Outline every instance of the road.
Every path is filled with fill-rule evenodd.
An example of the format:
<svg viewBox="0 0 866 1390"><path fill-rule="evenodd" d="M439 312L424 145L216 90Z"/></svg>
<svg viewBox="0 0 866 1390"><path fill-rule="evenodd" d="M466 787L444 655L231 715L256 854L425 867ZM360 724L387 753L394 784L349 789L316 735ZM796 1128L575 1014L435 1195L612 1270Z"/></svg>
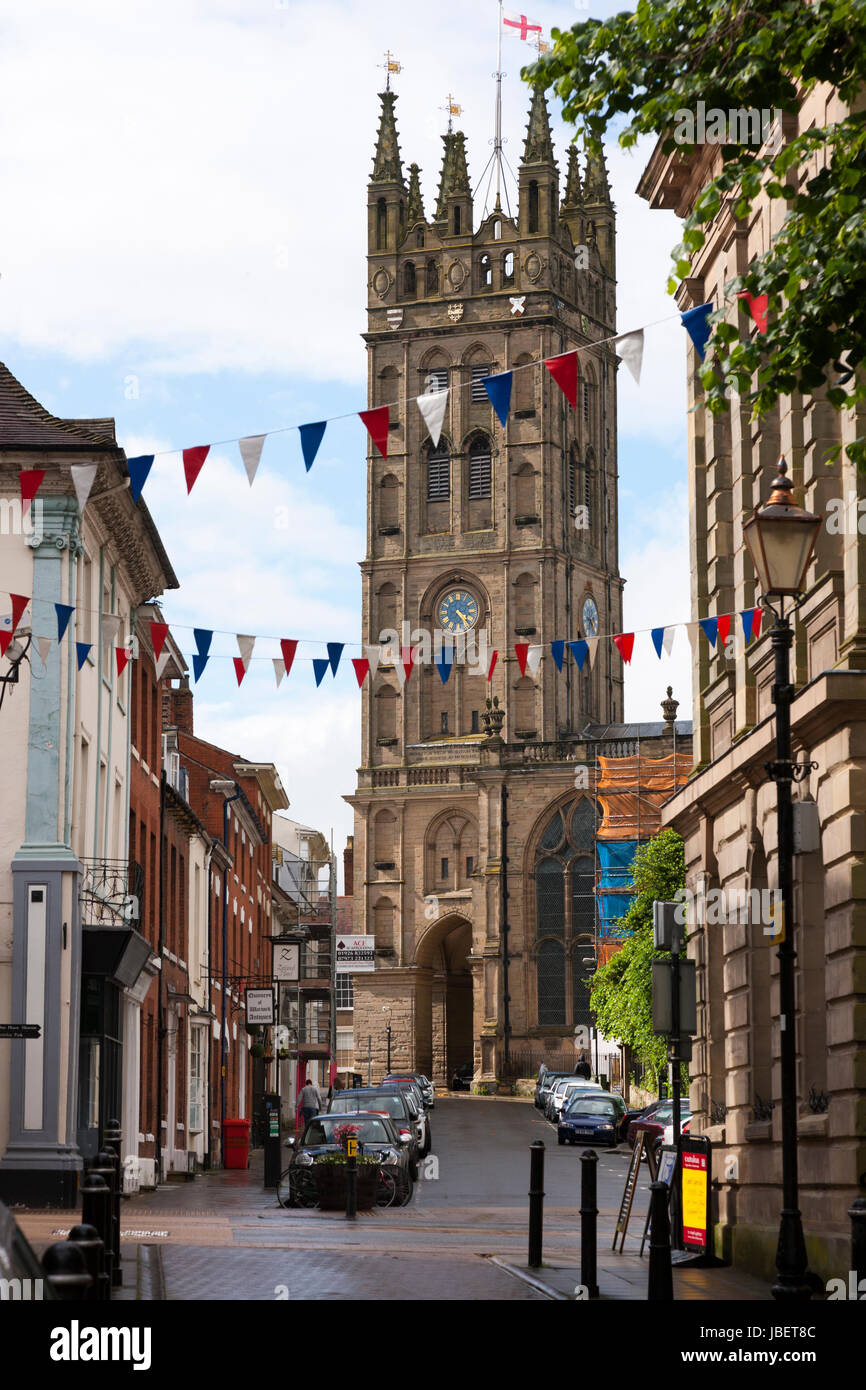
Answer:
<svg viewBox="0 0 866 1390"><path fill-rule="evenodd" d="M123 1241L160 1245L166 1299L498 1299L536 1301L544 1297L489 1261L492 1254L523 1264L526 1258L530 1142L540 1138L545 1142L545 1259L569 1265L579 1262L580 1148L558 1147L555 1132L530 1102L468 1097L438 1099L431 1116L435 1165L428 1161L410 1206L363 1213L352 1223L339 1214L302 1210L283 1211L262 1187L260 1157L247 1172L204 1174L191 1183L167 1184L154 1193L141 1193L125 1202L122 1209ZM598 1151L599 1247L609 1247L628 1164L628 1150L622 1145L617 1151ZM22 1223L31 1238L57 1238L58 1216L33 1213ZM637 1249L648 1197L646 1177L641 1180L635 1203L627 1249Z"/></svg>

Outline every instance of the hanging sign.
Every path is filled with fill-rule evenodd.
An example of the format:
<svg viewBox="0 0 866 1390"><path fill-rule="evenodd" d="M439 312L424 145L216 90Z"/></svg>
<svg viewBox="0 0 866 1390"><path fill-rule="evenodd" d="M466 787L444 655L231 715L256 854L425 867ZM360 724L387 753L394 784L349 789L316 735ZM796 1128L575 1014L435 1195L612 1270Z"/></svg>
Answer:
<svg viewBox="0 0 866 1390"><path fill-rule="evenodd" d="M245 1001L246 1023L250 1025L260 1025L271 1026L275 1023L274 1010L274 994L271 988L246 988L245 993Z"/></svg>
<svg viewBox="0 0 866 1390"><path fill-rule="evenodd" d="M298 943L283 943L273 942L273 975L276 980L284 982L297 982L299 978L299 956L300 948Z"/></svg>

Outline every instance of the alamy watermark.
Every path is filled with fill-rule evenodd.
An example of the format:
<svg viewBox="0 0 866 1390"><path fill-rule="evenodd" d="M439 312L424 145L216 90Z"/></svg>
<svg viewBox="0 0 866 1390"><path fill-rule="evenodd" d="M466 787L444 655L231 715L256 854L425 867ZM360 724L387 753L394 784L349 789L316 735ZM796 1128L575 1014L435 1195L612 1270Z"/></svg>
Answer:
<svg viewBox="0 0 866 1390"><path fill-rule="evenodd" d="M781 134L782 111L777 108L732 108L728 111L713 107L707 110L705 101L699 99L694 110L680 107L675 113L673 138L676 144L687 145L717 144L763 146L774 127Z"/></svg>
<svg viewBox="0 0 866 1390"><path fill-rule="evenodd" d="M684 887L675 892L673 900L677 905L674 915L677 924L693 927L699 925L748 924L763 925L765 935L772 936L778 932L782 916L783 895L780 889L750 889L740 888L704 890L701 886L696 894Z"/></svg>
<svg viewBox="0 0 866 1390"><path fill-rule="evenodd" d="M35 548L41 544L44 535L43 518L43 503L41 498L35 497L25 515L20 497L0 497L0 536L26 536L29 544Z"/></svg>

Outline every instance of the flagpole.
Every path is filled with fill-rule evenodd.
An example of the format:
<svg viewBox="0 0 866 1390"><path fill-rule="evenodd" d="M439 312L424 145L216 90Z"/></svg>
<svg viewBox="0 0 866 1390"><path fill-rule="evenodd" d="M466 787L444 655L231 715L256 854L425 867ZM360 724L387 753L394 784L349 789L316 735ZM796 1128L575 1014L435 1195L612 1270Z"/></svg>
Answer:
<svg viewBox="0 0 866 1390"><path fill-rule="evenodd" d="M497 209L501 207L501 152L502 148L501 127L502 54L503 6L503 0L499 0L498 9L497 65L496 80L497 85L494 154L496 165L496 205Z"/></svg>

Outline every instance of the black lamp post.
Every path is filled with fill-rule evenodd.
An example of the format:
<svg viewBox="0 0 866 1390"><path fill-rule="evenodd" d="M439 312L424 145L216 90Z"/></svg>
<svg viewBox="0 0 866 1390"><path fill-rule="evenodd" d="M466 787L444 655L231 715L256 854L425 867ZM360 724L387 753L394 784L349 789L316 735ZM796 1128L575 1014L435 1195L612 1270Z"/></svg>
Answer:
<svg viewBox="0 0 866 1390"><path fill-rule="evenodd" d="M785 460L781 458L769 501L744 525L744 537L756 569L764 605L774 614L775 622L769 634L775 657L775 680L771 695L776 708L776 759L765 767L777 791L778 878L782 901L782 922L778 950L781 1048L782 1176L783 1200L776 1260L777 1278L771 1291L776 1300L809 1299L812 1293L806 1278L807 1260L798 1196L795 955L793 937L793 844L792 783L805 777L813 764L797 764L792 760L790 709L794 689L790 682L789 655L794 640L790 620L784 609L785 596L796 600L803 594L806 573L823 519L796 506ZM769 601L770 595L779 598L778 610Z"/></svg>

